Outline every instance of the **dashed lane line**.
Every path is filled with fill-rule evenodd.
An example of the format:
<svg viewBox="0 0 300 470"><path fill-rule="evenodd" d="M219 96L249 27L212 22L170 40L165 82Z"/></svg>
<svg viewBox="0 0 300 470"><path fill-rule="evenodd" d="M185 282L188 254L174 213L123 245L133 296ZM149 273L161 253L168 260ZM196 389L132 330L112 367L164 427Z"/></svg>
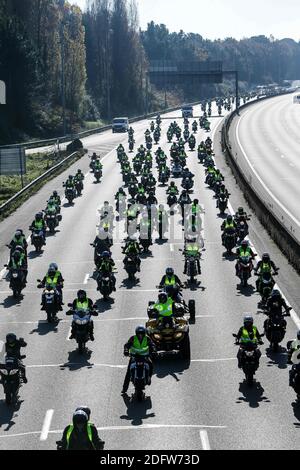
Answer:
<svg viewBox="0 0 300 470"><path fill-rule="evenodd" d="M54 411L53 409L49 409L46 413L43 425L42 430L40 437L40 441L46 441L48 437L49 429L50 431L51 422L53 417Z"/></svg>
<svg viewBox="0 0 300 470"><path fill-rule="evenodd" d="M206 451L210 451L211 449L209 441L208 434L206 430L201 430L200 433L200 438L203 450Z"/></svg>

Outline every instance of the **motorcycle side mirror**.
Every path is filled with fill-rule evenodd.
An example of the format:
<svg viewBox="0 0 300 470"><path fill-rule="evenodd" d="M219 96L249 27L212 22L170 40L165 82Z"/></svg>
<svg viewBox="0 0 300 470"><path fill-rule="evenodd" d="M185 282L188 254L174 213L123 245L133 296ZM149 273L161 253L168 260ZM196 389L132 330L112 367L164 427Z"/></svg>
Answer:
<svg viewBox="0 0 300 470"><path fill-rule="evenodd" d="M21 355L21 360L25 359L26 357L26 355Z"/></svg>
<svg viewBox="0 0 300 470"><path fill-rule="evenodd" d="M73 304L69 303L68 302L68 307L71 308L73 307Z"/></svg>
<svg viewBox="0 0 300 470"><path fill-rule="evenodd" d="M6 264L3 266L6 268L8 268L8 265Z"/></svg>
<svg viewBox="0 0 300 470"><path fill-rule="evenodd" d="M37 282L39 283L43 282L39 279L37 279Z"/></svg>
<svg viewBox="0 0 300 470"><path fill-rule="evenodd" d="M237 335L236 334L232 334L233 337L236 338L237 338Z"/></svg>

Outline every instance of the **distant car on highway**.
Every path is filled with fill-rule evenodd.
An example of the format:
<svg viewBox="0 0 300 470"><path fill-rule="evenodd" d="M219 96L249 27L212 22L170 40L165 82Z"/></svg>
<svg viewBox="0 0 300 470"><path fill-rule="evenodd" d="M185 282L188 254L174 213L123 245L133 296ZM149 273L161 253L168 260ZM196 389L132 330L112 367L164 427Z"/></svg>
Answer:
<svg viewBox="0 0 300 470"><path fill-rule="evenodd" d="M300 104L300 95L296 95L294 98L294 104Z"/></svg>
<svg viewBox="0 0 300 470"><path fill-rule="evenodd" d="M129 128L129 119L126 117L118 117L120 118L116 118L113 120L112 127L113 133L120 132L124 132L122 133L128 132Z"/></svg>
<svg viewBox="0 0 300 470"><path fill-rule="evenodd" d="M182 108L182 117L185 118L193 118L193 106L189 105L184 105Z"/></svg>

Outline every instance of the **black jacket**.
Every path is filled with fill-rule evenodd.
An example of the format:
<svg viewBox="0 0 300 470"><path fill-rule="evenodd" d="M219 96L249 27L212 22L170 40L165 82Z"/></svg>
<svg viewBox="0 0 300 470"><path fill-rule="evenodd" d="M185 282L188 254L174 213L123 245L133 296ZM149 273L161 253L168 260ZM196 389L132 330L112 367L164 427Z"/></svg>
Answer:
<svg viewBox="0 0 300 470"><path fill-rule="evenodd" d="M5 345L5 350L6 354L10 357L15 357L19 359L21 355L21 353L20 349L27 346L27 343L23 340L25 339L21 338L15 342L13 347L7 343Z"/></svg>

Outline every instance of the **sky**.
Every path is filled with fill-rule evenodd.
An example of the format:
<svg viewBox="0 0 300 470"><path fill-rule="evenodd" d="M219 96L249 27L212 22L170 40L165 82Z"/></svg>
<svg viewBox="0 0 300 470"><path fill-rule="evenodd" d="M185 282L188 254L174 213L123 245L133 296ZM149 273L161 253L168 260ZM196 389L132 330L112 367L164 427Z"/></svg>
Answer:
<svg viewBox="0 0 300 470"><path fill-rule="evenodd" d="M165 23L170 31L180 31L198 33L205 38L212 39L231 37L238 39L259 35L273 36L278 39L291 38L300 41L300 0L136 0L139 7L140 22L142 29L146 28L148 22ZM71 0L72 2L84 7L86 0Z"/></svg>

